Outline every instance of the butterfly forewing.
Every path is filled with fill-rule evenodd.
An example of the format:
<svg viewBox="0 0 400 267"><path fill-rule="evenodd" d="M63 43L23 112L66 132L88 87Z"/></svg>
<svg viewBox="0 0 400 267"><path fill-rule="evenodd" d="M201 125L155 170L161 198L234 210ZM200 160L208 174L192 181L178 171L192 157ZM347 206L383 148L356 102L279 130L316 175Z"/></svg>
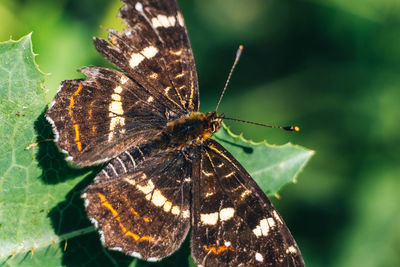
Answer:
<svg viewBox="0 0 400 267"><path fill-rule="evenodd" d="M304 264L298 247L283 221L271 203L243 167L223 147L213 140L208 140L199 151L200 155L193 168L193 185L192 189L193 207L192 254L196 263L205 266L303 266Z"/></svg>
<svg viewBox="0 0 400 267"><path fill-rule="evenodd" d="M126 72L140 84L159 98L170 103L174 108L174 112L180 115L188 111L198 110L198 91L197 76L193 57L182 15L175 1L123 1L127 4L121 8L119 15L127 23L127 27L121 33L114 30L110 31L109 39L111 43L101 39L95 39L96 48L109 60L118 67ZM158 96L162 93L164 97Z"/></svg>
<svg viewBox="0 0 400 267"><path fill-rule="evenodd" d="M63 82L53 104L46 113L46 117L53 125L58 139L59 147L68 152L73 162L80 165L90 165L109 160L124 151L127 147L144 143L152 136L157 135L157 129L164 127L167 122L165 113L170 107L162 102L154 100L152 95L127 76L121 73L107 68L91 67L79 70L89 77L87 79L69 80Z"/></svg>
<svg viewBox="0 0 400 267"><path fill-rule="evenodd" d="M138 149L130 149L110 162L106 168L96 178L96 182L88 187L84 192L83 196L85 200L88 215L101 234L104 246L111 249L121 251L130 255L152 261L159 260L177 250L187 235L190 225L190 187L191 165L180 151L165 152L152 156L136 157ZM138 165L133 164L132 160L134 160Z"/></svg>

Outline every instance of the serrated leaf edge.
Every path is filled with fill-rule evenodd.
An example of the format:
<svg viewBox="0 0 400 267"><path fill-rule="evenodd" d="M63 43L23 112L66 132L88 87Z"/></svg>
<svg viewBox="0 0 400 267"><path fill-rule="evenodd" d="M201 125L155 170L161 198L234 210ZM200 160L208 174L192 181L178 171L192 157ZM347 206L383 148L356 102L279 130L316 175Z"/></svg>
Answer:
<svg viewBox="0 0 400 267"><path fill-rule="evenodd" d="M40 69L40 68L36 61L36 56L40 55L33 52L33 45L31 35L32 37L33 32L31 32L26 35L23 36L16 40L13 40L11 35L10 38L10 39L6 41L0 41L0 45L10 43L17 43L21 42L25 39L27 38L29 39L30 51L33 56L32 59L32 61L37 71L44 76L40 84L41 88L45 91L44 92L46 91L43 84L44 83L44 79L50 75L50 73L46 73Z"/></svg>
<svg viewBox="0 0 400 267"><path fill-rule="evenodd" d="M311 153L311 156L315 154L315 151L307 148L305 148L299 145L288 142L282 145L277 145L268 143L265 139L261 141L258 141L258 142L251 139L248 139L243 136L243 133L237 134L233 133L228 126L224 123L222 123L222 127L226 130L228 134L234 138L237 138L244 142L254 145L258 146L259 145L263 145L276 148L280 148L291 145L292 146L303 149Z"/></svg>
<svg viewBox="0 0 400 267"><path fill-rule="evenodd" d="M303 164L302 164L293 177L293 179L291 179L292 183L296 184L298 180L297 178L300 173L301 173L308 162L315 153L315 151L292 143L291 142L287 142L286 144L281 145L277 145L271 144L264 140L257 142L250 139L246 139L243 135L242 133L238 134L234 134L230 129L225 123L222 123L222 125L223 129L227 131L228 134L234 138L237 138L246 143L248 143L252 145L257 145L255 146L264 145L269 147L278 148L283 148L288 146L292 146L296 148L303 149L306 153L310 154L309 155ZM279 187L276 191L277 192L281 190L287 183ZM268 194L271 196L275 196L275 194Z"/></svg>

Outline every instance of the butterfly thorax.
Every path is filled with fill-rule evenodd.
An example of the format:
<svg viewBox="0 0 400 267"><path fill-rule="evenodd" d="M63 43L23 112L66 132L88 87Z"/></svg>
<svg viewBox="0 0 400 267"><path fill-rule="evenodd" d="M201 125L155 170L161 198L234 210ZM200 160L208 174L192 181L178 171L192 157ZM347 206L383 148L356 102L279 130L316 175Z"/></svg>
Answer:
<svg viewBox="0 0 400 267"><path fill-rule="evenodd" d="M216 112L209 112L205 113L199 112L192 112L182 118L168 122L164 134L170 137L169 143L171 147L190 145L194 143L198 143L212 136L212 134L219 130L221 125L222 119Z"/></svg>

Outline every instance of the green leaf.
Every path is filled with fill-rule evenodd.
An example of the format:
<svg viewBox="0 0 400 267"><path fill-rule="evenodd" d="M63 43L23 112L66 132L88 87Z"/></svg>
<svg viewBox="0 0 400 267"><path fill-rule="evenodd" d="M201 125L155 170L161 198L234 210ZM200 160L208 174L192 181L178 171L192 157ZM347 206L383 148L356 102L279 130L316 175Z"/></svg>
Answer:
<svg viewBox="0 0 400 267"><path fill-rule="evenodd" d="M42 86L45 76L38 68L34 61L34 55L32 51L31 36L27 35L18 41L10 41L0 44L0 180L0 266L43 266L44 264L53 266L80 265L147 266L147 263L104 248L99 240L99 236L86 216L83 203L79 196L83 188L90 184L101 167L76 169L68 165L54 143L51 128L44 118L44 113L46 109L45 94ZM314 152L289 144L282 146L269 146L265 142L255 143L233 134L223 127L214 137L238 159L267 194L275 194L285 183L292 182ZM190 257L190 246L187 238L180 250L157 265L186 266L193 266L193 261Z"/></svg>
<svg viewBox="0 0 400 267"><path fill-rule="evenodd" d="M0 191L0 264L6 262L20 265L22 259L28 260L27 252L43 251L49 248L56 254L54 245L65 238L60 233L60 227L56 225L56 217L52 209L62 202L73 187L83 178L82 174L86 174L88 170L73 170L66 165L54 144L42 139L51 138L51 131L44 119L43 112L46 107L44 90L42 84L46 75L40 71L34 61L35 56L32 50L31 33L17 41L11 40L0 44ZM8 261L13 257L13 261Z"/></svg>
<svg viewBox="0 0 400 267"><path fill-rule="evenodd" d="M306 149L302 147L288 143L282 146L270 145L266 141L258 142L254 142L250 140L246 140L242 135L235 135L223 124L222 129L215 135L214 139L221 143L227 150L231 152L234 156L243 166L266 194L275 196L281 187L290 182L296 182L296 178L307 162L314 153L314 151Z"/></svg>

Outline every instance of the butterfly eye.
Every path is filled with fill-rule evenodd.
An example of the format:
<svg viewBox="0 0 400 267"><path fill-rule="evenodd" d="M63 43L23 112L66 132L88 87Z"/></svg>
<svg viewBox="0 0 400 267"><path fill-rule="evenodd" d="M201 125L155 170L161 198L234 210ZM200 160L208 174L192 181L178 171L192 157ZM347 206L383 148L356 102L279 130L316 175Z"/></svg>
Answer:
<svg viewBox="0 0 400 267"><path fill-rule="evenodd" d="M218 122L214 121L215 122L211 122L211 128L213 132L217 131L218 127Z"/></svg>

